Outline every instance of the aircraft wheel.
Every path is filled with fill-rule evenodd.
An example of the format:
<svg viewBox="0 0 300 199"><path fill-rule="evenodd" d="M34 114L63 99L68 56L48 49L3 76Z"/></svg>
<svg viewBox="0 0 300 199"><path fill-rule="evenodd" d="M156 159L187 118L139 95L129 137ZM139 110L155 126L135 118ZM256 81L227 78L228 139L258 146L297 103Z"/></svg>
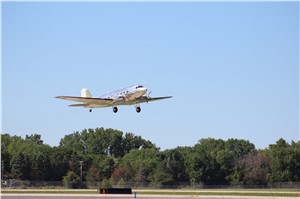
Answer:
<svg viewBox="0 0 300 199"><path fill-rule="evenodd" d="M136 107L136 111L138 114L141 110L141 108L140 107Z"/></svg>
<svg viewBox="0 0 300 199"><path fill-rule="evenodd" d="M116 113L118 112L118 108L117 107L113 107L113 112Z"/></svg>

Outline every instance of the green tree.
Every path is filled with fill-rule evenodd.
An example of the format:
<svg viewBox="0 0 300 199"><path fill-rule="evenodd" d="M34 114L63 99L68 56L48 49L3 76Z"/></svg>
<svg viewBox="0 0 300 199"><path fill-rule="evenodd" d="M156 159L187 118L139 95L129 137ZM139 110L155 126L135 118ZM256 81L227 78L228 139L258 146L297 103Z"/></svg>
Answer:
<svg viewBox="0 0 300 199"><path fill-rule="evenodd" d="M298 143L293 142L292 144L287 143L284 139L280 138L276 143L276 144L269 145L269 153L271 157L272 161L271 166L272 172L270 181L275 182L295 181L299 180L300 173L299 171L300 161L299 156L300 158L300 153L299 140Z"/></svg>
<svg viewBox="0 0 300 199"><path fill-rule="evenodd" d="M111 176L115 168L115 160L110 156L93 156L93 162L91 166L88 170L87 175L87 181L90 182L100 182L104 179L109 179Z"/></svg>
<svg viewBox="0 0 300 199"><path fill-rule="evenodd" d="M50 181L60 181L62 180L64 175L70 170L69 164L70 158L71 160L72 151L63 147L53 147L49 156L50 164L51 169L48 171L52 173L51 174L49 177Z"/></svg>
<svg viewBox="0 0 300 199"><path fill-rule="evenodd" d="M152 176L154 173L157 165L160 161L159 151L156 149L151 148L151 149L132 150L127 154L120 160L119 165L120 168L125 167L128 162L129 162L133 172L131 174L135 177L132 179L136 179L139 178L144 180L142 181L149 183L153 177ZM137 174L137 171L142 171L142 175L143 176L137 176L141 175L141 173Z"/></svg>
<svg viewBox="0 0 300 199"><path fill-rule="evenodd" d="M22 147L24 143L24 139L23 139L19 136L7 136L8 140L6 141L7 143L7 147L8 153L12 156L13 156L20 152L21 150L22 152L21 145ZM1 143L2 145L2 140Z"/></svg>
<svg viewBox="0 0 300 199"><path fill-rule="evenodd" d="M151 181L152 185L153 185L159 188L162 188L166 186L171 186L175 183L171 172L165 172L170 168L166 168L169 166L162 162L158 162L158 163L152 175L151 176Z"/></svg>
<svg viewBox="0 0 300 199"><path fill-rule="evenodd" d="M80 177L73 172L74 171L69 171L66 176L63 177L63 182L65 187L68 188L72 188L72 189L76 188L80 188L81 186L81 181Z"/></svg>
<svg viewBox="0 0 300 199"><path fill-rule="evenodd" d="M10 172L11 170L10 163L12 156L9 152L8 147L11 141L11 136L8 134L1 134L1 169L3 169L3 173L2 174L4 179L6 179L10 178Z"/></svg>
<svg viewBox="0 0 300 199"><path fill-rule="evenodd" d="M39 134L32 134L29 136L30 135L26 135L25 140L26 141L32 142L37 144L42 145L43 144L43 140L41 140L41 135Z"/></svg>
<svg viewBox="0 0 300 199"><path fill-rule="evenodd" d="M157 169L160 170L166 174L166 178L164 183L163 184L169 183L170 184L176 185L180 183L187 182L189 181L188 176L186 172L184 159L182 155L179 151L178 149L172 149L170 150L166 150L162 152L161 153L160 157L161 159L160 164L156 165L160 168Z"/></svg>
<svg viewBox="0 0 300 199"><path fill-rule="evenodd" d="M156 148L155 144L152 143L152 142L142 139L142 137L140 136L135 136L134 134L130 133L126 133L123 140L124 150L124 154L126 154L130 152L131 150L138 149L143 149Z"/></svg>
<svg viewBox="0 0 300 199"><path fill-rule="evenodd" d="M11 177L15 179L25 180L29 178L29 172L30 174L28 158L21 152L19 152L19 153L13 156L11 162Z"/></svg>
<svg viewBox="0 0 300 199"><path fill-rule="evenodd" d="M155 148L155 145L148 141L142 139L138 136L134 136L133 134L127 133L123 137L123 133L124 132L112 129L97 128L95 129L86 129L80 132L75 132L69 135L66 135L60 142L60 146L71 149L81 155L88 155L86 154L95 155L110 155L118 158L123 156L131 150L141 148L139 147L146 148Z"/></svg>
<svg viewBox="0 0 300 199"><path fill-rule="evenodd" d="M30 180L39 181L47 181L49 180L49 176L51 171L50 162L48 154L42 153L38 153L40 154L36 154L31 161L31 170L30 175L31 173Z"/></svg>
<svg viewBox="0 0 300 199"><path fill-rule="evenodd" d="M232 139L225 140L209 138L202 139L192 147L179 147L169 150L161 151L151 142L131 133L126 133L113 129L95 128L97 129L86 129L64 136L57 148L44 144L39 134L26 135L24 139L19 136L12 136L8 134L1 134L1 157L4 164L4 177L25 180L58 181L62 180L71 187L77 187L80 170L79 161L84 161L83 168L83 179L89 182L115 184L133 184L137 186L151 183L157 186L168 186L183 182L189 182L194 185L199 184L263 184L281 181L300 181L300 142L287 142L283 139L279 139L275 144L271 144L266 150L257 151L252 143L246 140Z"/></svg>
<svg viewBox="0 0 300 199"><path fill-rule="evenodd" d="M194 153L191 154L192 158L190 167L189 172L189 176L192 182L203 182L206 184L229 184L232 178L232 175L236 159L241 156L250 152L255 149L253 144L248 141L243 140L231 139L225 141L220 139L216 140L216 139L209 138L207 139L201 139L194 147Z"/></svg>
<svg viewBox="0 0 300 199"><path fill-rule="evenodd" d="M293 158L292 156L290 168L291 172L292 180L296 182L299 182L300 180L300 148L300 141L296 142L292 141L291 144L291 151Z"/></svg>

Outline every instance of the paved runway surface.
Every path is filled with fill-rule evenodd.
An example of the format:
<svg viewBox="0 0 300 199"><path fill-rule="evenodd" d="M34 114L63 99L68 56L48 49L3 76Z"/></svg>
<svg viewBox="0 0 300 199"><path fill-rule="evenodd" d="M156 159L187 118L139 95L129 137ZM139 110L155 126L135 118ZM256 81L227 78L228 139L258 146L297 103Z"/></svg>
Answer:
<svg viewBox="0 0 300 199"><path fill-rule="evenodd" d="M4 199L55 199L53 198L62 199L85 199L106 198L116 198L129 199L133 199L135 195L108 195L110 194L104 195L99 195L79 194L1 194L1 198ZM181 199L198 199L196 198L203 199L255 199L260 199L258 198L265 199L299 199L299 197L272 197L250 196L191 196L169 195L139 195L137 194L136 198L139 199L151 199L149 198L158 199L164 199L168 198Z"/></svg>

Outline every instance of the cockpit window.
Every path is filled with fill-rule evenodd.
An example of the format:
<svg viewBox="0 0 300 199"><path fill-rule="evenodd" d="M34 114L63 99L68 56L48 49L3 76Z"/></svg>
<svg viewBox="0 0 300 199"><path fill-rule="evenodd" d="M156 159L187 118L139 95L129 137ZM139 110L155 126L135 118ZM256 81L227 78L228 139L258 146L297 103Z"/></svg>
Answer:
<svg viewBox="0 0 300 199"><path fill-rule="evenodd" d="M138 85L136 88L136 89L139 88L143 88L143 86L142 85Z"/></svg>

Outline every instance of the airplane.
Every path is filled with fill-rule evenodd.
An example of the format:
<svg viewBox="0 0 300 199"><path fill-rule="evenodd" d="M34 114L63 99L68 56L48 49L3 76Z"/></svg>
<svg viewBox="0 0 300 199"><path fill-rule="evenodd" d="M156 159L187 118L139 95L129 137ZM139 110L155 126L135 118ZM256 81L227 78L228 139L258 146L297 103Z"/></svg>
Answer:
<svg viewBox="0 0 300 199"><path fill-rule="evenodd" d="M140 103L150 102L165 99L172 98L172 96L158 97L153 98L149 96L151 91L147 94L147 88L141 85L135 85L127 87L105 94L99 97L92 97L92 96L88 89L84 88L81 89L81 97L71 96L58 96L55 98L74 101L82 103L78 104L73 104L68 106L75 107L80 107L89 108L89 112L92 112L93 107L94 108L113 107L113 112L116 113L118 112L118 106L123 105L135 105L136 112L139 113L141 110Z"/></svg>

